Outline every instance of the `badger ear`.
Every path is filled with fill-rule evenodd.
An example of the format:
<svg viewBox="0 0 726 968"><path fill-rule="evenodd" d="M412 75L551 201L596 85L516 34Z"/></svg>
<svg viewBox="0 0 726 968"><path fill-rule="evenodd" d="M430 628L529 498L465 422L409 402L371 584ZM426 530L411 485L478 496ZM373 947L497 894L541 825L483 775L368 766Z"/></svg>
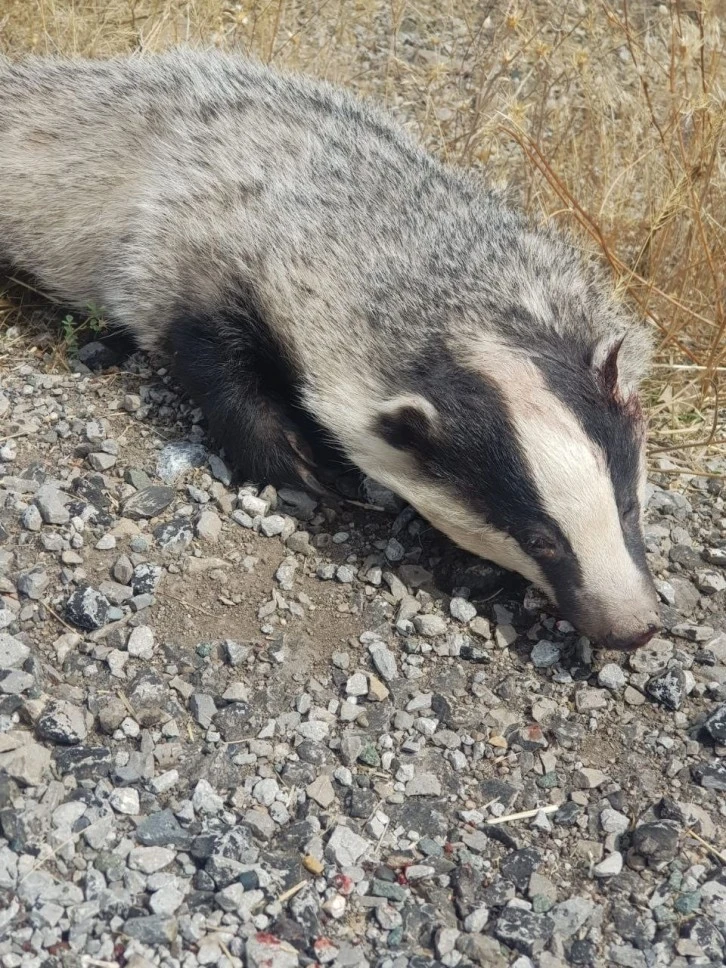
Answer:
<svg viewBox="0 0 726 968"><path fill-rule="evenodd" d="M412 451L419 450L427 446L435 433L439 415L434 405L423 396L412 394L404 394L391 399L378 408L374 428L376 433L389 445L400 450Z"/></svg>
<svg viewBox="0 0 726 968"><path fill-rule="evenodd" d="M624 334L608 340L604 340L595 347L592 363L599 386L607 398L620 401L626 401L636 392L645 373L650 359L651 347L650 335L643 327L630 329Z"/></svg>
<svg viewBox="0 0 726 968"><path fill-rule="evenodd" d="M619 385L619 380L618 357L622 348L624 337L621 337L606 350L606 354L602 362L598 368L598 379L602 389L607 397L616 399L622 396Z"/></svg>

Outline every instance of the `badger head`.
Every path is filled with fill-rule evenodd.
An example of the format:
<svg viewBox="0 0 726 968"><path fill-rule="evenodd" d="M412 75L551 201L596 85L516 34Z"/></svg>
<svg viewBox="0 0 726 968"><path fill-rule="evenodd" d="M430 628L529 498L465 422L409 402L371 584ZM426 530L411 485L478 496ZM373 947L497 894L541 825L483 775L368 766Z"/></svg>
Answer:
<svg viewBox="0 0 726 968"><path fill-rule="evenodd" d="M439 339L409 365L407 393L392 395L371 418L370 446L360 447L354 457L367 473L401 494L428 520L464 548L521 574L545 590L570 622L605 648L630 649L645 645L660 627L655 587L647 566L642 530L645 482L645 422L636 391L647 345L640 329L629 329L593 340L572 339L554 331L534 333L526 345L487 336Z"/></svg>

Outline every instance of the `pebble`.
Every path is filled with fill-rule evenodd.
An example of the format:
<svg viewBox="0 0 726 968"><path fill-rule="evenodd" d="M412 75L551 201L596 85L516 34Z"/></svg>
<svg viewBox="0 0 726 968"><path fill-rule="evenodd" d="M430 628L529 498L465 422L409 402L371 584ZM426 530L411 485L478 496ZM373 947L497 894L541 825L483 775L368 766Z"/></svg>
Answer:
<svg viewBox="0 0 726 968"><path fill-rule="evenodd" d="M558 662L561 654L560 648L554 643L545 640L541 640L532 648L531 657L533 663L536 668L546 668L551 666Z"/></svg>
<svg viewBox="0 0 726 968"><path fill-rule="evenodd" d="M615 663L607 663L598 671L598 685L613 692L618 693L622 691L627 684L627 678L621 666Z"/></svg>
<svg viewBox="0 0 726 968"><path fill-rule="evenodd" d="M473 620L477 614L476 607L464 598L455 597L450 600L450 612L453 618L460 622L466 624Z"/></svg>
<svg viewBox="0 0 726 968"><path fill-rule="evenodd" d="M0 669L4 670L18 668L27 660L30 655L30 648L24 643L9 634L4 632L0 632Z"/></svg>
<svg viewBox="0 0 726 968"><path fill-rule="evenodd" d="M297 950L289 944L267 933L259 933L248 938L245 947L245 951L247 968L296 968L299 964L299 958Z"/></svg>
<svg viewBox="0 0 726 968"><path fill-rule="evenodd" d="M650 697L670 710L678 710L683 703L686 693L686 678L682 669L678 667L673 667L668 669L663 673L650 679L646 685L646 692Z"/></svg>
<svg viewBox="0 0 726 968"><path fill-rule="evenodd" d="M152 629L147 626L138 626L132 630L127 643L127 650L130 656L146 660L152 659L154 652L154 637Z"/></svg>
<svg viewBox="0 0 726 968"><path fill-rule="evenodd" d="M439 778L433 774L429 773L422 773L409 780L406 786L406 796L439 796L441 793L441 784Z"/></svg>
<svg viewBox="0 0 726 968"><path fill-rule="evenodd" d="M47 740L55 744L74 745L84 742L87 732L83 710L71 703L63 700L53 700L45 706L36 724L36 732L39 738Z"/></svg>
<svg viewBox="0 0 726 968"><path fill-rule="evenodd" d="M657 863L671 861L676 855L680 839L678 826L675 822L667 820L661 820L641 824L633 831L633 848L650 862Z"/></svg>
<svg viewBox="0 0 726 968"><path fill-rule="evenodd" d="M222 530L222 522L218 515L213 510L205 510L201 514L197 522L196 529L197 535L202 539L214 543L218 541Z"/></svg>
<svg viewBox="0 0 726 968"><path fill-rule="evenodd" d="M446 633L447 627L445 619L442 616L434 614L427 614L423 615L416 615L413 620L414 627L420 635L431 638L442 636Z"/></svg>
<svg viewBox="0 0 726 968"><path fill-rule="evenodd" d="M70 520L70 512L66 506L67 498L57 489L51 486L45 485L39 488L35 495L34 501L44 523L52 525L66 525Z"/></svg>
<svg viewBox="0 0 726 968"><path fill-rule="evenodd" d="M139 815L140 811L140 800L138 791L133 787L116 789L112 791L109 797L109 803L117 813L133 816Z"/></svg>
<svg viewBox="0 0 726 968"><path fill-rule="evenodd" d="M598 878L607 878L619 875L622 871L623 867L623 855L619 852L613 852L604 859L594 866L593 871L594 875Z"/></svg>
<svg viewBox="0 0 726 968"><path fill-rule="evenodd" d="M389 682L398 677L398 671L395 656L387 647L381 643L375 643L369 646L369 652L373 663L376 670L383 679Z"/></svg>
<svg viewBox="0 0 726 968"><path fill-rule="evenodd" d="M66 616L73 624L82 629L87 630L101 629L109 619L111 607L110 603L100 592L88 585L82 585L71 595L66 604Z"/></svg>
<svg viewBox="0 0 726 968"><path fill-rule="evenodd" d="M157 459L156 470L157 476L167 485L173 484L181 477L196 468L204 466L207 462L208 455L206 449L202 445L182 441L168 444L160 451Z"/></svg>
<svg viewBox="0 0 726 968"><path fill-rule="evenodd" d="M173 502L176 493L172 487L161 485L149 485L130 497L123 506L123 516L132 520L138 520L157 517Z"/></svg>
<svg viewBox="0 0 726 968"><path fill-rule="evenodd" d="M342 869L353 867L366 855L371 846L369 841L357 834L352 830L344 825L338 824L333 831L328 841L326 849L338 867Z"/></svg>

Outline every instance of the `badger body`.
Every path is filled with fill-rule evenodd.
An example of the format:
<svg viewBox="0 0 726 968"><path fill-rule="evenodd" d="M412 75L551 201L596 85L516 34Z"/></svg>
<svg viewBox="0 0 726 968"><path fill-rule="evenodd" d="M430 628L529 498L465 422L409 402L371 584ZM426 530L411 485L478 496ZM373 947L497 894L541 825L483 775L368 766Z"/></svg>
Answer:
<svg viewBox="0 0 726 968"><path fill-rule="evenodd" d="M275 482L313 481L320 437L365 473L396 491L461 546L523 574L546 590L568 618L602 643L625 648L645 643L658 627L656 597L642 542L644 424L636 391L648 357L648 336L624 314L600 279L564 239L508 210L470 175L435 161L383 114L339 89L216 52L180 52L102 62L32 59L18 65L0 61L0 258L35 275L42 285L78 308L94 302L145 349L167 352L181 381L205 411L212 432L245 478Z"/></svg>

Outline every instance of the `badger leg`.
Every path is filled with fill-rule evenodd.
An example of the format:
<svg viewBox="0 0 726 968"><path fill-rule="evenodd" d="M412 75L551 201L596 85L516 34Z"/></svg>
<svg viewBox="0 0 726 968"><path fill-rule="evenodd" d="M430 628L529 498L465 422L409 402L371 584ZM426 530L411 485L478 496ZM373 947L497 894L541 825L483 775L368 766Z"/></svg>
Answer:
<svg viewBox="0 0 726 968"><path fill-rule="evenodd" d="M315 478L313 453L306 432L306 416L299 408L293 374L250 312L240 312L222 317L199 314L181 316L169 328L168 347L177 378L205 414L211 434L222 448L242 478L258 483L300 485L323 494L326 490Z"/></svg>

